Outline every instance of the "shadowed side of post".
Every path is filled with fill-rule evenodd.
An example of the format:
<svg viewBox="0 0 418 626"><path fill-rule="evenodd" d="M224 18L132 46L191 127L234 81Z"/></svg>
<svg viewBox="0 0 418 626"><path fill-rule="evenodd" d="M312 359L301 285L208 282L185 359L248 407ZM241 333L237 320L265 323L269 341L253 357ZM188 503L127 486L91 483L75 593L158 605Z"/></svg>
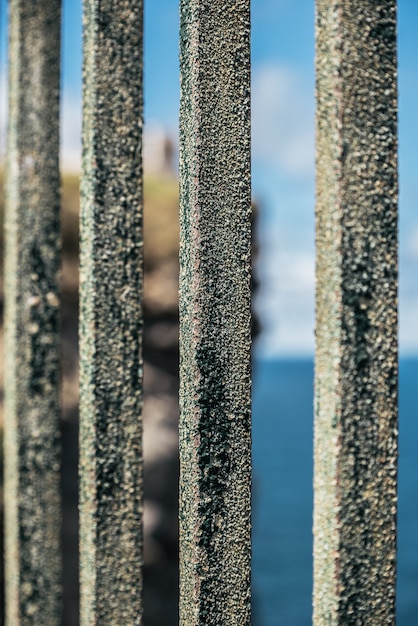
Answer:
<svg viewBox="0 0 418 626"><path fill-rule="evenodd" d="M315 441L314 582L314 626L395 624L397 465L397 95L396 0L359 0L317 0L317 283Z"/></svg>
<svg viewBox="0 0 418 626"><path fill-rule="evenodd" d="M180 135L181 233L180 268L180 462L180 626L248 626L250 622L250 508L251 504L250 296L250 215L250 64L249 43L250 17L248 0L225 2L218 0L181 0L181 102Z"/></svg>
<svg viewBox="0 0 418 626"><path fill-rule="evenodd" d="M83 139L83 160L81 224L80 324L80 509L81 625L141 624L142 620L142 255L142 45L143 11L142 0L84 0Z"/></svg>
<svg viewBox="0 0 418 626"><path fill-rule="evenodd" d="M60 364L59 315L60 214L59 147L60 21L60 0L39 0L35 2L11 0L9 6L9 115L6 184L5 249L5 498L6 622L10 626L29 624L59 624L61 617L60 499L59 494Z"/></svg>

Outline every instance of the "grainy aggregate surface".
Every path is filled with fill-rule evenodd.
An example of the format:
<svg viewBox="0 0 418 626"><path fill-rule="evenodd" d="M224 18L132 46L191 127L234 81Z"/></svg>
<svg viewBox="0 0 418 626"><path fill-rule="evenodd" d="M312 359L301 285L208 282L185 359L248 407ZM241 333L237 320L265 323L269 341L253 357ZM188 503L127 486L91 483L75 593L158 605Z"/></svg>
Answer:
<svg viewBox="0 0 418 626"><path fill-rule="evenodd" d="M317 290L315 436L314 590L314 626L395 624L397 466L397 97L396 2L392 0L317 0Z"/></svg>
<svg viewBox="0 0 418 626"><path fill-rule="evenodd" d="M250 624L250 500L251 496L250 375L250 261L251 254L250 201L250 108L249 1L181 0L180 62L181 66L180 172L181 197L180 302L180 583L180 626L242 626Z"/></svg>
<svg viewBox="0 0 418 626"><path fill-rule="evenodd" d="M34 2L11 0L9 7L9 116L6 189L5 245L5 467L6 583L7 625L12 626L35 624L59 624L61 611L60 509L59 502L59 393L60 385L59 296L58 275L60 258L58 141L59 129L60 0L38 0Z"/></svg>
<svg viewBox="0 0 418 626"><path fill-rule="evenodd" d="M80 317L80 501L81 625L140 625L142 618L142 352L142 168L141 157L142 135L142 0L84 0L83 132L83 162L81 230Z"/></svg>

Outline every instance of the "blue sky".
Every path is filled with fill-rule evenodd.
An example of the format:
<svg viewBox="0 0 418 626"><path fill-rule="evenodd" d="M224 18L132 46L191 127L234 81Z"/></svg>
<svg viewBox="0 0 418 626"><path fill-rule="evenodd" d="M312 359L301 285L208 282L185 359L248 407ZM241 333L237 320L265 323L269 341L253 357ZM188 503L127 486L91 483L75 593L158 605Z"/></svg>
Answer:
<svg viewBox="0 0 418 626"><path fill-rule="evenodd" d="M266 356L312 353L314 344L314 59L314 0L252 0L252 42L253 194L260 204L260 258L258 270L262 285L257 303L264 328L257 350ZM418 352L418 177L415 156L418 144L418 125L416 111L418 99L418 0L399 0L400 186L400 343L402 353ZM177 134L179 91L178 62L178 0L147 0L145 4L145 125L160 125L175 138ZM79 148L81 77L81 0L64 0L62 133L64 165L77 162Z"/></svg>

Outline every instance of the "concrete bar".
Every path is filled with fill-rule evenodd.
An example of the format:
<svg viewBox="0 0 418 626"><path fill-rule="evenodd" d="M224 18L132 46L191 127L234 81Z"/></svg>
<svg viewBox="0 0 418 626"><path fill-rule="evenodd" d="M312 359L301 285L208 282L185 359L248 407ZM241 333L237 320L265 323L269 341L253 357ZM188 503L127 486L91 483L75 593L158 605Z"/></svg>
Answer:
<svg viewBox="0 0 418 626"><path fill-rule="evenodd" d="M314 626L395 624L397 469L397 398L398 394L397 317L397 92L396 0L317 0L317 283L315 439L314 570Z"/></svg>
<svg viewBox="0 0 418 626"><path fill-rule="evenodd" d="M83 139L83 158L81 231L80 318L80 499L81 625L140 624L142 619L142 350L142 108L142 36L143 14L142 0L84 0Z"/></svg>
<svg viewBox="0 0 418 626"><path fill-rule="evenodd" d="M250 59L249 46L250 16L248 0L181 0L181 77L180 152L181 219L180 284L180 422L180 626L250 626L250 505L251 495L250 304Z"/></svg>
<svg viewBox="0 0 418 626"><path fill-rule="evenodd" d="M60 188L58 154L59 132L60 36L60 0L9 0L9 111L6 184L5 235L5 419L4 429L5 497L6 622L8 626L40 624L59 625L61 617L60 500L59 496L60 362L59 315L60 213Z"/></svg>

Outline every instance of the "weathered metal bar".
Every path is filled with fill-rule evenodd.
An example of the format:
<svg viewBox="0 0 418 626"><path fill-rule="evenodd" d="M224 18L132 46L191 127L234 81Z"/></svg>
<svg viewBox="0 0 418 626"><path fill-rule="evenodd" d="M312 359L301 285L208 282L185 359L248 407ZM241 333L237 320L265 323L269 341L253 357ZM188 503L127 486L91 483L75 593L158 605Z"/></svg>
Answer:
<svg viewBox="0 0 418 626"><path fill-rule="evenodd" d="M181 626L250 625L250 496L251 492L250 306L250 63L249 45L250 17L249 0L181 0L181 53L180 182L181 189L180 314L181 335L180 340L180 462L180 622Z"/></svg>
<svg viewBox="0 0 418 626"><path fill-rule="evenodd" d="M9 115L6 182L5 253L5 502L6 622L11 626L30 624L59 624L61 616L60 501L59 495L60 363L59 318L59 289L58 280L60 257L59 215L60 197L59 161L60 0L38 0L34 2L9 0Z"/></svg>
<svg viewBox="0 0 418 626"><path fill-rule="evenodd" d="M315 437L314 588L314 625L395 624L397 461L397 97L396 0L317 0L317 289Z"/></svg>
<svg viewBox="0 0 418 626"><path fill-rule="evenodd" d="M142 614L142 363L142 161L142 41L143 11L142 0L84 0L83 134L83 160L81 225L80 324L80 500L81 625L141 624Z"/></svg>

